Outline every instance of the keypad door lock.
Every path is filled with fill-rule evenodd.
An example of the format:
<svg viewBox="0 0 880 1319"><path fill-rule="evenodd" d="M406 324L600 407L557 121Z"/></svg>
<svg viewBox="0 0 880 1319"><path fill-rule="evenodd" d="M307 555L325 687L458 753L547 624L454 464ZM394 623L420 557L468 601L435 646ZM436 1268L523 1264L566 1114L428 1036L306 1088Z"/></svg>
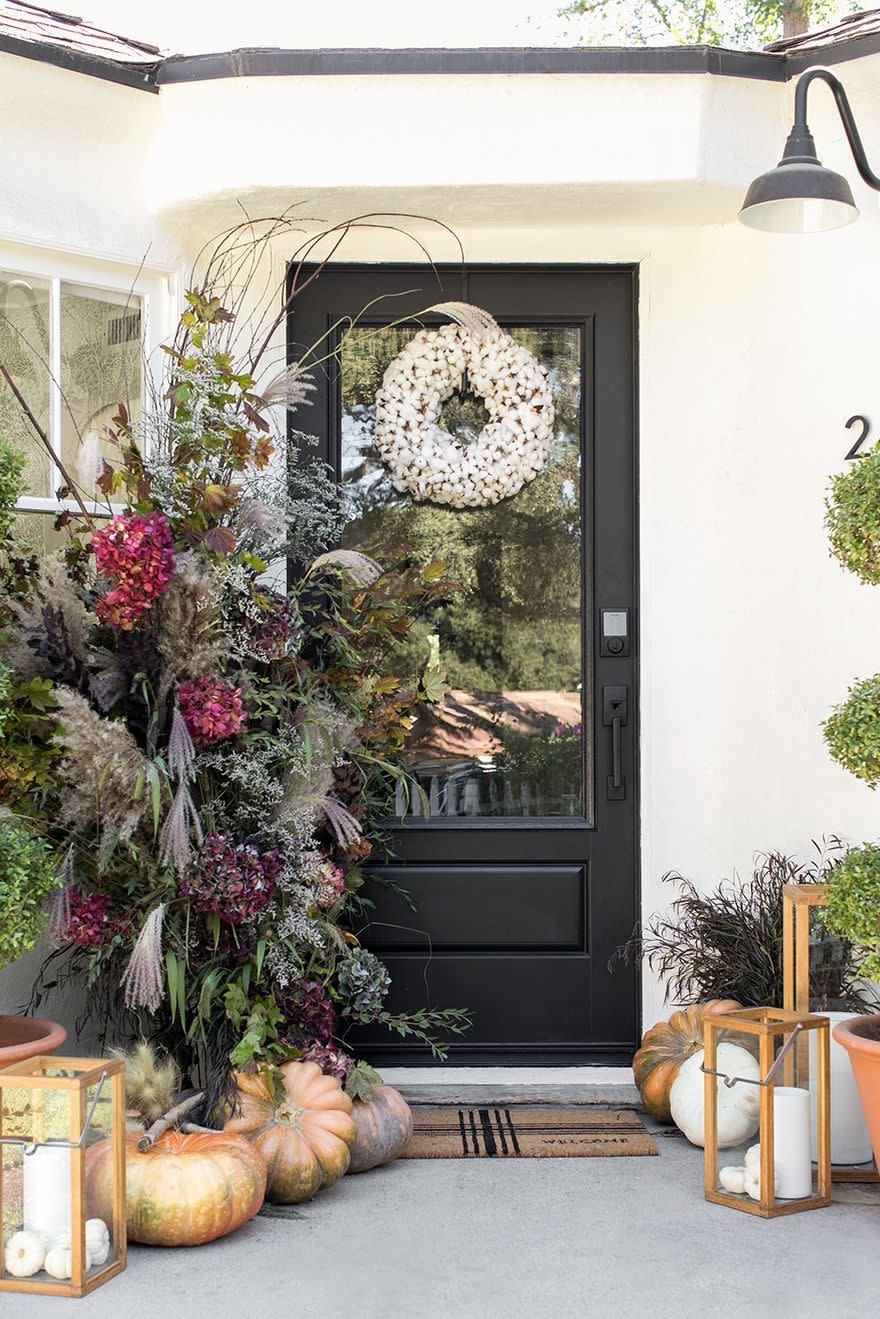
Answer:
<svg viewBox="0 0 880 1319"><path fill-rule="evenodd" d="M600 654L604 657L627 657L630 653L630 638L629 609L625 607L609 608L601 608Z"/></svg>

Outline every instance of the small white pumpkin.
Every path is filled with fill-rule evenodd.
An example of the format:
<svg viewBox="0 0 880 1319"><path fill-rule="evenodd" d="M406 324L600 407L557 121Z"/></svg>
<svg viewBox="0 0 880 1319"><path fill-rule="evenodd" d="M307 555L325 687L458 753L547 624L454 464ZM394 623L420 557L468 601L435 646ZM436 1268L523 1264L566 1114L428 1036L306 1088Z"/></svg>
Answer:
<svg viewBox="0 0 880 1319"><path fill-rule="evenodd" d="M748 1148L746 1152L744 1162L746 1169L752 1169L760 1166L760 1143L756 1143Z"/></svg>
<svg viewBox="0 0 880 1319"><path fill-rule="evenodd" d="M670 1092L670 1110L674 1122L692 1144L703 1148L705 1142L704 1119L704 1075L700 1069L704 1058L704 1050L699 1050L682 1063ZM742 1144L756 1133L759 1126L759 1091L757 1086L738 1083L729 1088L719 1077L717 1088L717 1135L719 1148L729 1148ZM724 1042L717 1049L717 1071L758 1081L760 1076L757 1060L742 1046Z"/></svg>
<svg viewBox="0 0 880 1319"><path fill-rule="evenodd" d="M58 1280L66 1280L72 1276L72 1252L68 1238L67 1245L61 1244L54 1244L46 1254L44 1265L45 1271Z"/></svg>
<svg viewBox="0 0 880 1319"><path fill-rule="evenodd" d="M94 1218L86 1221L85 1228L85 1239L87 1262L87 1267L100 1266L106 1262L110 1252L111 1244L109 1231L106 1223L100 1218Z"/></svg>
<svg viewBox="0 0 880 1319"><path fill-rule="evenodd" d="M754 1201L761 1201L761 1174L760 1163L758 1162L746 1167L745 1172L745 1191ZM778 1170L774 1170L774 1193L778 1192L779 1186L779 1179Z"/></svg>
<svg viewBox="0 0 880 1319"><path fill-rule="evenodd" d="M745 1194L747 1170L745 1167L727 1166L719 1170L719 1181L723 1189L734 1194Z"/></svg>
<svg viewBox="0 0 880 1319"><path fill-rule="evenodd" d="M4 1254L5 1270L14 1277L31 1277L43 1267L46 1253L46 1243L41 1234L31 1231L24 1230L14 1233L8 1240Z"/></svg>

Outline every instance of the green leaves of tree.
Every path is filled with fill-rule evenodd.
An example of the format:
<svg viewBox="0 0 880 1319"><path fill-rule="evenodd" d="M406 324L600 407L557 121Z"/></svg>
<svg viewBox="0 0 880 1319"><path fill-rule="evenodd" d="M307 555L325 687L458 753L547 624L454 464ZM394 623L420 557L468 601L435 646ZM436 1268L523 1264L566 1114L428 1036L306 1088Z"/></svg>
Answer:
<svg viewBox="0 0 880 1319"><path fill-rule="evenodd" d="M880 673L857 683L850 689L846 700L836 707L822 726L825 740L831 755L840 765L873 789L880 780Z"/></svg>
<svg viewBox="0 0 880 1319"><path fill-rule="evenodd" d="M865 584L880 584L880 449L876 449L852 462L849 469L832 477L829 497L826 502L825 524L828 531L831 552L844 568L854 573Z"/></svg>
<svg viewBox="0 0 880 1319"><path fill-rule="evenodd" d="M849 851L839 865L829 873L827 921L828 926L865 951L866 955L862 970L867 977L876 980L880 979L880 845L868 843Z"/></svg>

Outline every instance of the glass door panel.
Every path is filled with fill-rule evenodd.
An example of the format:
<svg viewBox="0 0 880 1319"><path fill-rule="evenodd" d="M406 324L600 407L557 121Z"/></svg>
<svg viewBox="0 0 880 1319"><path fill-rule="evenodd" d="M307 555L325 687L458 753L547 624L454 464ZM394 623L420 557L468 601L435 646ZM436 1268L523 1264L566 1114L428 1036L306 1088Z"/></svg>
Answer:
<svg viewBox="0 0 880 1319"><path fill-rule="evenodd" d="M504 325L547 368L552 386L556 417L551 455L543 472L512 498L485 508L459 510L415 501L395 490L374 446L375 400L385 369L416 328L360 325L346 334L341 345L341 474L355 502L356 516L346 529L345 546L368 552L386 543L411 546L420 559L440 558L461 590L410 633L404 658L395 657L396 676L413 679L437 645L451 690L422 716L408 747L408 770L423 792L398 795L394 813L449 819L574 817L592 822L592 703L586 683L585 583L587 579L583 449L584 419L584 334L580 325ZM456 392L446 402L440 422L462 445L475 440L487 417L480 399Z"/></svg>

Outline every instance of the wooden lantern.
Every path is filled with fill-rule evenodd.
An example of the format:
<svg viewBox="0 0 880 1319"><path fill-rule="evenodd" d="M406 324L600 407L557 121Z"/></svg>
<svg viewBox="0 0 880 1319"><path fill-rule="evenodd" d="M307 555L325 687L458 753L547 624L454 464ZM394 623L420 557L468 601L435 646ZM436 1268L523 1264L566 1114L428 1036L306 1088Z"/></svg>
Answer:
<svg viewBox="0 0 880 1319"><path fill-rule="evenodd" d="M783 887L783 1005L786 1009L804 1014L810 1013L810 913L812 909L828 907L828 886L824 884L803 884L788 884ZM832 1168L832 1180L836 1182L867 1183L874 1184L880 1182L880 1171L874 1165L870 1168ZM799 1068L803 1085L809 1085L809 1052L799 1047Z"/></svg>
<svg viewBox="0 0 880 1319"><path fill-rule="evenodd" d="M0 1253L0 1291L15 1291L72 1297L82 1297L124 1270L126 1263L125 1103L123 1062L41 1056L14 1064L0 1072L0 1219L3 1249ZM106 1222L89 1214L88 1172L91 1159L104 1141L111 1141L113 1158L112 1221Z"/></svg>
<svg viewBox="0 0 880 1319"><path fill-rule="evenodd" d="M706 1014L703 1021L704 1039L705 1199L765 1218L771 1218L828 1206L831 1202L830 1107L830 1036L828 1018L767 1007ZM718 1085L734 1082L760 1087L759 1130L754 1142L760 1144L760 1200L720 1188L717 1122ZM758 1044L759 1080L723 1077L717 1070L719 1035L756 1037ZM810 1092L798 1083L798 1045L807 1032L817 1033L818 1137L818 1169L813 1176L810 1141ZM776 1189L777 1177L781 1180L778 1195ZM789 1189L793 1182L799 1183L796 1190Z"/></svg>

